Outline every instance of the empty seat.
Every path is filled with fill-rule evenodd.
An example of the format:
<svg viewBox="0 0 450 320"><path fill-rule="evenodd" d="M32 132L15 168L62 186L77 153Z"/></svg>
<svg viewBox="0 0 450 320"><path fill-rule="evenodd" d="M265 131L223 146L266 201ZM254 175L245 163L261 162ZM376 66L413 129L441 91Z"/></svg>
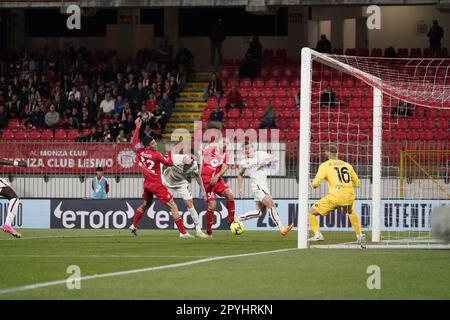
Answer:
<svg viewBox="0 0 450 320"><path fill-rule="evenodd" d="M19 128L20 127L20 123L19 119L10 119L8 123L8 129L14 130Z"/></svg>
<svg viewBox="0 0 450 320"><path fill-rule="evenodd" d="M59 129L55 131L54 139L57 141L63 141L67 140L67 134L65 130L63 129Z"/></svg>
<svg viewBox="0 0 450 320"><path fill-rule="evenodd" d="M25 141L29 138L28 137L26 130L17 130L15 134L15 139L18 141Z"/></svg>
<svg viewBox="0 0 450 320"><path fill-rule="evenodd" d="M2 132L2 140L14 140L14 134L12 130L8 129L4 129Z"/></svg>

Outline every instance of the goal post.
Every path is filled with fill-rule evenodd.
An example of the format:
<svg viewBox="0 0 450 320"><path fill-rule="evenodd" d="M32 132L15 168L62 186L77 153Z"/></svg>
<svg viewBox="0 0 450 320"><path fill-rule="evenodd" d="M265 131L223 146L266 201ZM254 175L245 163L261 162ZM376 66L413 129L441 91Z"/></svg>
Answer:
<svg viewBox="0 0 450 320"><path fill-rule="evenodd" d="M323 54L309 48L301 49L299 168L298 205L298 248L308 248L308 213L310 206L328 192L325 183L317 190L310 189L309 184L320 164L326 160L321 154L322 148L330 144L336 144L342 159L352 165L363 182L361 188L356 190L355 206L363 231L372 244L396 247L441 247L431 238L429 222L432 206L450 205L450 195L449 177L439 171L437 177L426 174L417 175L407 197L404 196L405 156L404 150L420 149L420 143L426 144L425 150L433 140L440 139L441 158L439 163L450 163L448 133L450 114L450 59L410 59L380 58ZM338 208L329 215L318 217L321 229L325 230L326 246L351 247L356 245L355 234L345 213ZM325 90L331 100L336 96L336 101L322 103L322 95ZM434 118L436 109L448 117ZM414 117L409 112L414 109ZM425 128L431 124L431 130Z"/></svg>

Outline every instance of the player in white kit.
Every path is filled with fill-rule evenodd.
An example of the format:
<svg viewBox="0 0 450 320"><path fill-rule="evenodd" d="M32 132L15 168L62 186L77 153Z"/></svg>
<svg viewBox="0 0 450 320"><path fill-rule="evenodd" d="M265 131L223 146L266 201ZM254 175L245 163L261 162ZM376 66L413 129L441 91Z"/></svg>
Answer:
<svg viewBox="0 0 450 320"><path fill-rule="evenodd" d="M162 182L174 196L174 198L182 198L194 222L197 236L205 238L208 236L202 232L197 211L196 210L193 203L193 198L190 185L193 177L195 179L201 188L203 196L206 202L206 195L195 156L191 154L172 154L173 166L171 167L167 167L162 174Z"/></svg>
<svg viewBox="0 0 450 320"><path fill-rule="evenodd" d="M12 223L18 207L19 205L19 199L16 193L7 180L3 178L0 178L0 195L4 197L9 200L9 204L5 222L2 228L3 232L11 234L14 238L20 238L23 236L12 227ZM12 166L27 167L27 162L20 160L13 160L13 161L5 159L0 159L0 165Z"/></svg>
<svg viewBox="0 0 450 320"><path fill-rule="evenodd" d="M241 199L243 196L242 186L243 186L244 175L248 175L251 180L251 186L255 201L256 201L256 210L248 212L238 217L239 221L243 221L259 217L262 213L262 209L266 208L272 220L280 230L280 234L284 236L293 228L293 223L285 227L280 220L276 210L276 207L270 194L270 191L267 185L268 166L272 163L279 161L272 155L263 151L255 151L253 146L248 140L244 144L244 148L245 158L240 162L239 171L237 178L238 182L238 192Z"/></svg>

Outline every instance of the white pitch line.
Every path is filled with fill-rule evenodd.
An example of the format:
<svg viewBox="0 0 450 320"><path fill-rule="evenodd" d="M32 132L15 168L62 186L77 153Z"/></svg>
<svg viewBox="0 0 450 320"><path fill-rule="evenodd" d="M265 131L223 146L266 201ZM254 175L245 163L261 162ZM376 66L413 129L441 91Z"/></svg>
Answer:
<svg viewBox="0 0 450 320"><path fill-rule="evenodd" d="M29 255L25 254L21 255L14 254L16 255L0 255L0 257L9 257L18 258L22 257L27 258L200 258L217 257L215 256L205 256L183 255L35 255L31 254Z"/></svg>
<svg viewBox="0 0 450 320"><path fill-rule="evenodd" d="M112 234L110 235L90 235L80 236L52 236L32 237L26 237L18 238L0 239L0 240L5 241L16 241L34 239L41 239L60 238L83 238L102 237L111 237L120 235L118 234Z"/></svg>
<svg viewBox="0 0 450 320"><path fill-rule="evenodd" d="M152 271L168 269L177 268L199 264L214 261L259 255L284 252L288 251L297 250L299 249L295 248L290 248L288 249L283 249L268 251L234 255L213 257L174 264L152 267L143 268L139 269L135 269L124 271L93 275L77 278L72 278L71 281L77 280L80 281L84 281L102 278L112 277L131 274ZM64 284L67 282L67 279L59 280L28 285L12 288L0 290L0 294L11 293L30 290L40 288Z"/></svg>

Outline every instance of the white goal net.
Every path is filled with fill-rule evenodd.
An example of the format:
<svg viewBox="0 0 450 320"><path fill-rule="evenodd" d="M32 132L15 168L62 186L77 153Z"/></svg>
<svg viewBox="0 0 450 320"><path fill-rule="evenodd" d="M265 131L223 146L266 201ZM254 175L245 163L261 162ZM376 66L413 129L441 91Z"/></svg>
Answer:
<svg viewBox="0 0 450 320"><path fill-rule="evenodd" d="M449 246L431 238L430 229L430 213L432 208L443 205L450 205L450 153L449 149L450 89L450 59L398 59L329 55L318 53L305 47L302 51L299 175L299 249L314 245L322 247L357 247L356 236L347 215L339 207L326 215L317 217L324 241L311 243L308 239L312 234L308 224L308 211L311 205L327 194L327 185L323 182L319 188L311 189L308 184L314 177L320 164L326 160L322 151L332 144L337 146L339 157L353 166L361 182L361 187L356 190L355 208L363 232L369 240L369 247L422 248L439 248Z"/></svg>

